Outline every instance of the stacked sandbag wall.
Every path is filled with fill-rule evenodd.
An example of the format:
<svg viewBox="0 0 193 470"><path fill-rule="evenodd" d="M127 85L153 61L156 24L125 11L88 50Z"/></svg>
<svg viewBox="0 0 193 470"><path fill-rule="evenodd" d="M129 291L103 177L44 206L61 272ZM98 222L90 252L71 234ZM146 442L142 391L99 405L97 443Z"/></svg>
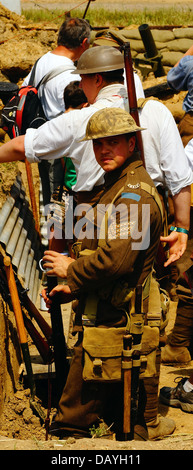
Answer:
<svg viewBox="0 0 193 470"><path fill-rule="evenodd" d="M150 27L150 28L156 47L158 51L162 56L162 62L163 66L173 67L176 63L193 44L193 28L188 27L186 28L180 27L179 29L178 27L170 29L155 29ZM133 58L144 58L145 51L144 46L138 27L132 27L130 26L119 30L113 29L117 35L119 33L123 36L130 42L131 52ZM93 31L92 41L98 32Z"/></svg>

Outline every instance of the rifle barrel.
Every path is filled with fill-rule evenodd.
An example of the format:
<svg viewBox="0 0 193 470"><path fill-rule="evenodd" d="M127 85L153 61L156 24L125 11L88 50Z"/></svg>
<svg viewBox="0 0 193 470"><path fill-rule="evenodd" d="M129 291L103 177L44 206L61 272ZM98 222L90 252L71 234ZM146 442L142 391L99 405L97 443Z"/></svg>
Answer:
<svg viewBox="0 0 193 470"><path fill-rule="evenodd" d="M52 329L52 339L54 351L54 357L56 374L57 388L58 392L58 396L61 396L62 391L66 381L67 375L69 370L69 366L67 358L67 347L64 334L60 302L57 294L52 299L52 304L50 310ZM57 277L47 276L48 294L50 293L53 288L57 285Z"/></svg>
<svg viewBox="0 0 193 470"><path fill-rule="evenodd" d="M137 125L140 126L138 110L137 103L135 85L133 71L132 60L130 48L130 42L126 43L122 46L124 53L124 58L125 68L127 87L128 97L130 112L131 115L134 119ZM143 148L143 144L141 134L141 130L136 133L138 148L144 167L145 167L144 153Z"/></svg>

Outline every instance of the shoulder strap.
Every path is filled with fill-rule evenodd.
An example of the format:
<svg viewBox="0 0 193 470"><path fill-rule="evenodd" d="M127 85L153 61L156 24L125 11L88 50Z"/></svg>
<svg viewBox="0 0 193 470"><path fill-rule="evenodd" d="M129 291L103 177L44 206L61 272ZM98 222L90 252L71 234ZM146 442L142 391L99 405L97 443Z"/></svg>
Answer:
<svg viewBox="0 0 193 470"><path fill-rule="evenodd" d="M71 67L67 66L61 66L57 68L52 70L45 75L40 81L36 87L37 89L42 85L46 83L53 78L61 73L65 71L71 70L75 70L76 68L76 67L72 65Z"/></svg>
<svg viewBox="0 0 193 470"><path fill-rule="evenodd" d="M29 81L29 85L33 86L34 85L35 73L37 64L40 58L38 58L35 63L32 69Z"/></svg>
<svg viewBox="0 0 193 470"><path fill-rule="evenodd" d="M150 194L154 199L158 206L161 214L162 219L163 221L163 209L162 205L161 200L158 193L156 188L154 186L150 186L149 184L144 182L140 182L141 188L143 190Z"/></svg>
<svg viewBox="0 0 193 470"><path fill-rule="evenodd" d="M138 109L143 108L148 101L152 101L152 100L156 101L160 101L159 99L153 96L146 98L139 98L137 101L137 107Z"/></svg>

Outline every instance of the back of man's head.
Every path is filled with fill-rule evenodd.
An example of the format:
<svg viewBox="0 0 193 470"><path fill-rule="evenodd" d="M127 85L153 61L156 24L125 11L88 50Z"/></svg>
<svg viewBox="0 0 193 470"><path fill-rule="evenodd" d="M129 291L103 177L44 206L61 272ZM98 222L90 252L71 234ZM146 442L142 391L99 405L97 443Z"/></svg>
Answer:
<svg viewBox="0 0 193 470"><path fill-rule="evenodd" d="M65 87L64 92L64 97L65 109L68 110L69 108L76 109L87 103L87 99L83 91L79 86L79 81L75 81L71 82Z"/></svg>
<svg viewBox="0 0 193 470"><path fill-rule="evenodd" d="M58 46L63 46L69 49L75 49L81 45L84 39L88 39L89 42L90 40L90 35L91 31L89 23L85 20L80 18L70 18L65 21L64 21L59 30L58 36L58 40L57 42Z"/></svg>

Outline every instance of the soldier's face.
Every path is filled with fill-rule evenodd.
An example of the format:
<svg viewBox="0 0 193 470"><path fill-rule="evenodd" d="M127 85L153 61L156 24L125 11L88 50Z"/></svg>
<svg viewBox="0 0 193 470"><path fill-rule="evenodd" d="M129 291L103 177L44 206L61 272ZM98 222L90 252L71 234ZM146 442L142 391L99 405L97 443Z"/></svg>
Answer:
<svg viewBox="0 0 193 470"><path fill-rule="evenodd" d="M114 170L122 166L125 162L132 154L134 150L135 146L135 137L133 136L128 140L125 135L119 135L117 136L100 138L100 139L93 140L93 147L96 159L99 164L105 172L109 172Z"/></svg>

